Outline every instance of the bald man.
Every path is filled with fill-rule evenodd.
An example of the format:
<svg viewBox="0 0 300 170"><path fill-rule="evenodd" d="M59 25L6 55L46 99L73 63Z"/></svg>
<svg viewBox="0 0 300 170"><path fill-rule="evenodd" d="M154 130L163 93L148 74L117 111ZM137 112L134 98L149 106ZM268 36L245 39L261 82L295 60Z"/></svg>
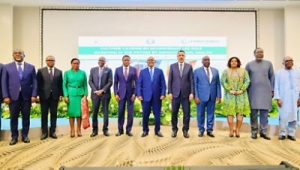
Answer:
<svg viewBox="0 0 300 170"><path fill-rule="evenodd" d="M62 86L63 80L62 75L62 71L54 67L55 63L55 58L51 55L45 58L46 66L38 70L37 74L38 90L38 94L40 102L42 115L41 121L41 125L42 133L41 140L47 139L48 135L48 133L50 137L57 140L57 136L55 132L56 128L57 116L57 111L58 103L62 101L63 91ZM48 132L48 112L50 109L50 133L49 134Z"/></svg>
<svg viewBox="0 0 300 170"><path fill-rule="evenodd" d="M155 127L154 131L156 136L160 137L164 137L160 131L160 114L162 105L162 101L165 97L166 93L166 85L164 75L162 70L156 67L155 66L155 60L152 56L147 59L147 63L148 67L141 70L137 85L137 95L142 104L143 116L143 132L141 136L141 137L145 137L147 136L149 132L149 128L148 124L149 116L152 110L154 115L155 123Z"/></svg>
<svg viewBox="0 0 300 170"><path fill-rule="evenodd" d="M297 110L300 105L300 70L296 68L293 68L293 58L289 57L285 57L283 60L284 69L278 70L275 74L275 82L274 95L274 99L276 99L279 110L279 135L278 139L283 141L286 137L289 139L296 142L296 138L294 137L297 126L297 122L298 118ZM285 127L288 122L288 128Z"/></svg>
<svg viewBox="0 0 300 170"><path fill-rule="evenodd" d="M106 62L106 58L102 56L98 58L98 66L93 68L90 70L89 83L91 90L92 108L93 116L92 121L93 131L90 137L94 137L98 135L98 114L100 106L102 103L102 107L104 116L103 127L102 129L104 136L110 136L110 134L108 131L109 118L108 117L108 107L111 97L111 93L110 89L112 85L113 80L112 75L112 70L109 68L104 66Z"/></svg>

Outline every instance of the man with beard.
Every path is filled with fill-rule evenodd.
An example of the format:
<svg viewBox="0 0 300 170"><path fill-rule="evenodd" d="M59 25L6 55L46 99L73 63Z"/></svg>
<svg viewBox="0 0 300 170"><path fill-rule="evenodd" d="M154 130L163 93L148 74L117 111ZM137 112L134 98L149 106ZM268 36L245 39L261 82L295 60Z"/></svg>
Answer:
<svg viewBox="0 0 300 170"><path fill-rule="evenodd" d="M264 57L264 51L260 48L256 48L254 51L255 60L250 62L246 65L246 69L249 74L251 82L248 88L249 99L251 108L251 115L250 113L251 119L250 121L251 125L251 133L252 131L251 139L257 139L258 127L258 111L260 114L260 137L268 140L272 139L267 135L268 125L268 113L272 108L272 98L274 94L274 73L273 66L271 62L263 59Z"/></svg>

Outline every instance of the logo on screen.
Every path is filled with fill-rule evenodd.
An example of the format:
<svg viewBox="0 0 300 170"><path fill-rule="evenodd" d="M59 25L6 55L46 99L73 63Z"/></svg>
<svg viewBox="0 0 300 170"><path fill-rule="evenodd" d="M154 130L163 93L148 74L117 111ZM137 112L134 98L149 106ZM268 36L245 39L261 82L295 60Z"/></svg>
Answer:
<svg viewBox="0 0 300 170"><path fill-rule="evenodd" d="M146 40L146 43L150 45L155 43L155 40L151 38L150 38Z"/></svg>

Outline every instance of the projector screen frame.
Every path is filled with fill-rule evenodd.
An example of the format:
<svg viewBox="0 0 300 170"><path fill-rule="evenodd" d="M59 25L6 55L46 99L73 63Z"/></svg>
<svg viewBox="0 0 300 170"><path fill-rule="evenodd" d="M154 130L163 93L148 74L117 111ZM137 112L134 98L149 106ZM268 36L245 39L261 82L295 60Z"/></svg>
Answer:
<svg viewBox="0 0 300 170"><path fill-rule="evenodd" d="M150 11L171 12L222 12L254 12L255 18L255 47L259 47L259 41L258 43L259 38L258 29L258 10L254 8L199 8L179 7L41 7L40 10L40 22L39 47L40 47L39 51L40 67L44 66L43 65L44 59L43 47L44 48L43 44L44 44L43 32L44 16L44 12L47 11L51 10L62 11Z"/></svg>

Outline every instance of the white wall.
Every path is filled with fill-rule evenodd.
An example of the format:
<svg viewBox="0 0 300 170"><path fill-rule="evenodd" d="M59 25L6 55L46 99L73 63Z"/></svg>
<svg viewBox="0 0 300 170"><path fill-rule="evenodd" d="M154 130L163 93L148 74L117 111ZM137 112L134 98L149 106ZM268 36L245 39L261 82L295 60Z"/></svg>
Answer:
<svg viewBox="0 0 300 170"><path fill-rule="evenodd" d="M259 46L265 50L265 59L272 61L274 65L275 70L282 68L281 62L286 53L285 50L285 33L288 37L289 33L285 32L285 20L288 20L285 17L285 9L260 9L258 15L259 17L258 22L259 26L258 30L259 38ZM13 10L14 17L13 22L14 26L13 33L13 48L21 48L25 50L26 56L26 61L30 62L40 68L39 47L39 7L14 7ZM300 27L298 26L292 30L294 32L288 38L290 44L288 49L291 51L293 50L292 54L287 54L295 57L296 58L299 53L300 48L293 47L295 41L299 43L300 38L294 35ZM5 56L7 55L0 49L0 56ZM290 20L289 22L293 23L297 20L295 18ZM5 35L4 30L0 28L0 31ZM252 54L244 54L252 57ZM8 22L6 26L9 27L9 23ZM296 13L300 10L297 8ZM9 60L4 60L7 62ZM299 30L297 33L299 34ZM3 61L1 58L1 62Z"/></svg>

